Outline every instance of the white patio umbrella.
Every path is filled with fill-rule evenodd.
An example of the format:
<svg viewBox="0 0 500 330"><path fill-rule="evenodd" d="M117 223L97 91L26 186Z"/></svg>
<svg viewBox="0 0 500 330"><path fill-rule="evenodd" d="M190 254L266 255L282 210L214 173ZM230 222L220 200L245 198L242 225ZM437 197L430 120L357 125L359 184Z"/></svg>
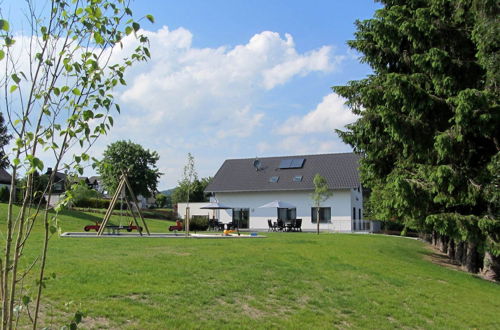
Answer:
<svg viewBox="0 0 500 330"><path fill-rule="evenodd" d="M278 200L276 200L261 206L258 207L261 208L295 208L297 207L287 202L282 201Z"/></svg>
<svg viewBox="0 0 500 330"><path fill-rule="evenodd" d="M232 209L232 207L221 204L217 202L213 202L208 204L205 206L199 208L204 209L210 209L214 210L219 209Z"/></svg>
<svg viewBox="0 0 500 330"><path fill-rule="evenodd" d="M232 207L218 203L219 202L213 202L208 204L205 206L199 208L202 209L208 209L213 210L213 218L211 219L215 219L215 212L216 210L227 209L232 209Z"/></svg>
<svg viewBox="0 0 500 330"><path fill-rule="evenodd" d="M282 201L278 200L276 200L261 206L258 207L261 208L277 208L275 209L283 208L290 209L295 208L297 207L287 202Z"/></svg>

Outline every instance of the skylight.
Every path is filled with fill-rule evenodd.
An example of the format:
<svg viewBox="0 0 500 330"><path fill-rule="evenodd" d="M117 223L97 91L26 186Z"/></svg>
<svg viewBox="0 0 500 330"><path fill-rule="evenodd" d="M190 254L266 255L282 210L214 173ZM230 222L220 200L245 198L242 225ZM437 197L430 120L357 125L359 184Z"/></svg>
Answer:
<svg viewBox="0 0 500 330"><path fill-rule="evenodd" d="M294 182L301 182L303 177L304 176L295 176L293 179Z"/></svg>
<svg viewBox="0 0 500 330"><path fill-rule="evenodd" d="M269 181L270 183L274 183L278 182L279 178L279 176L272 176L269 178Z"/></svg>

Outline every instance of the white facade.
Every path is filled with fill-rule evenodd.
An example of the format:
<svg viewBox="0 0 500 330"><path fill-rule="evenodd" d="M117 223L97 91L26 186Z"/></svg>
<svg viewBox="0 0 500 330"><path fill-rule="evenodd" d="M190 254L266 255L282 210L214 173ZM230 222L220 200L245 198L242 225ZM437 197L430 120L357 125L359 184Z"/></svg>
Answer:
<svg viewBox="0 0 500 330"><path fill-rule="evenodd" d="M209 204L208 202L201 202L199 203L189 203L190 212L190 216L207 216L207 215L211 218L213 217L214 213L214 211L207 209L202 209L200 208ZM177 212L179 217L184 220L185 219L187 203L178 203L177 206ZM217 218L217 214L218 210L216 210L215 217Z"/></svg>
<svg viewBox="0 0 500 330"><path fill-rule="evenodd" d="M215 197L219 203L236 208L248 209L249 213L249 228L257 230L267 230L268 226L268 218L275 222L279 213L276 208L260 208L258 207L275 200L281 200L296 206L296 218L302 219L302 230L315 230L318 224L312 222L311 217L313 202L311 197L312 191L279 191L275 192L262 192L216 193ZM353 221L357 221L359 213L363 214L362 207L363 203L361 189L346 189L344 190L334 190L332 196L327 200L321 204L321 207L329 207L331 210L331 218L329 222L324 223L320 223L320 230L343 232L350 232L354 230ZM232 221L232 210L219 210L219 221L227 223ZM199 213L195 210L194 205L190 203L191 211L191 216ZM353 219L353 208L355 208L356 220ZM200 210L205 212L198 215L205 215L207 210Z"/></svg>

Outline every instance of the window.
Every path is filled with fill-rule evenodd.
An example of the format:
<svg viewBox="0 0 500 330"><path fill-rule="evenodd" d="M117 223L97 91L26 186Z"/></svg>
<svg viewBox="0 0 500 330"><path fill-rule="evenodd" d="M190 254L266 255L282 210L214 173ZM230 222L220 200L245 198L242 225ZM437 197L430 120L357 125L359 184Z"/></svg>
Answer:
<svg viewBox="0 0 500 330"><path fill-rule="evenodd" d="M319 210L320 223L330 223L331 221L331 208L329 207L320 207ZM317 208L312 206L311 211L311 219L312 223L316 223L317 219Z"/></svg>
<svg viewBox="0 0 500 330"><path fill-rule="evenodd" d="M295 176L293 179L294 182L301 182L303 177L301 176Z"/></svg>
<svg viewBox="0 0 500 330"><path fill-rule="evenodd" d="M238 227L239 228L249 228L249 218L250 210L247 208L236 208L232 209L232 219L233 225Z"/></svg>
<svg viewBox="0 0 500 330"><path fill-rule="evenodd" d="M361 209L362 208L358 209L358 219L361 220L362 218L362 213L361 215L362 211Z"/></svg>
<svg viewBox="0 0 500 330"><path fill-rule="evenodd" d="M353 220L356 220L356 209L357 208L353 207L353 211L352 216Z"/></svg>
<svg viewBox="0 0 500 330"><path fill-rule="evenodd" d="M272 176L271 178L270 176L269 182L271 183L275 183L279 181L279 176Z"/></svg>
<svg viewBox="0 0 500 330"><path fill-rule="evenodd" d="M296 219L296 208L278 208L278 219L287 220L289 220Z"/></svg>

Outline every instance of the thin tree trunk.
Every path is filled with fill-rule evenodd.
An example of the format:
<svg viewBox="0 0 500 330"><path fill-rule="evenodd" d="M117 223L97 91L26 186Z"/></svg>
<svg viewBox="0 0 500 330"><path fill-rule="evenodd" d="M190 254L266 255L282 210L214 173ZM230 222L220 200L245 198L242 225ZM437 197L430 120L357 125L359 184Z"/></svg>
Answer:
<svg viewBox="0 0 500 330"><path fill-rule="evenodd" d="M448 251L447 253L449 258L455 261L455 243L454 239L452 239L450 238L449 242Z"/></svg>
<svg viewBox="0 0 500 330"><path fill-rule="evenodd" d="M481 274L485 278L492 281L500 281L500 256L496 256L489 251L486 251L484 256L484 260L483 262L484 266Z"/></svg>
<svg viewBox="0 0 500 330"><path fill-rule="evenodd" d="M440 248L441 252L445 253L446 255L448 252L448 243L449 239L448 237L443 235L440 239Z"/></svg>
<svg viewBox="0 0 500 330"><path fill-rule="evenodd" d="M432 245L437 246L438 244L438 235L434 230L432 233Z"/></svg>
<svg viewBox="0 0 500 330"><path fill-rule="evenodd" d="M479 254L477 250L477 243L473 242L467 242L466 247L466 252L465 269L469 272L473 273L477 273L479 269Z"/></svg>
<svg viewBox="0 0 500 330"><path fill-rule="evenodd" d="M320 230L320 220L319 215L320 217L320 209L318 205L317 210L317 233L319 236Z"/></svg>
<svg viewBox="0 0 500 330"><path fill-rule="evenodd" d="M7 225L6 242L3 262L4 262L2 273L2 312L2 329L6 329L8 325L8 321L11 315L10 311L8 308L10 304L9 300L8 289L9 278L11 259L11 251L13 235L13 204L15 197L15 191L16 183L15 179L17 172L17 168L13 167L8 208L7 217ZM19 152L15 155L18 156Z"/></svg>
<svg viewBox="0 0 500 330"><path fill-rule="evenodd" d="M455 260L458 264L463 265L464 253L464 242L461 241L456 244L455 256Z"/></svg>

